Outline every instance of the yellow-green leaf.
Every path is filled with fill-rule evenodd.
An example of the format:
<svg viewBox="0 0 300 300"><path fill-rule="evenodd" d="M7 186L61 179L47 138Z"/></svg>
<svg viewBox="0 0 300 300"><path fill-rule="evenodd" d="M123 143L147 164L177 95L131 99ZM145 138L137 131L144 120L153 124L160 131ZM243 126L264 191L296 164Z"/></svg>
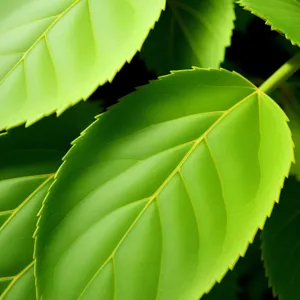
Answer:
<svg viewBox="0 0 300 300"><path fill-rule="evenodd" d="M37 214L52 182L54 175L61 163L61 159L68 149L72 140L79 134L82 129L92 121L94 115L98 111L97 106L89 103L82 103L66 112L58 119L53 116L47 118L28 128L16 128L0 136L0 253L0 299L32 300L32 285L34 288L33 267L32 263L34 243L33 236L37 221Z"/></svg>
<svg viewBox="0 0 300 300"><path fill-rule="evenodd" d="M237 2L241 5L246 9L251 11L252 13L265 20L268 25L273 29L283 33L294 44L300 45L300 2L297 0L239 0Z"/></svg>
<svg viewBox="0 0 300 300"><path fill-rule="evenodd" d="M154 25L165 5L165 0L138 1L134 0L10 0L0 2L0 130L18 125L22 123L31 124L46 115L56 112L60 113L83 98L84 100L96 89L98 85L112 79L125 62L130 60L141 47L149 31Z"/></svg>
<svg viewBox="0 0 300 300"><path fill-rule="evenodd" d="M292 141L285 114L274 101L241 76L224 70L210 70L197 69L177 72L153 82L124 98L120 103L104 114L74 142L74 146L68 153L45 202L38 225L35 253L38 295L44 300L103 299L141 299L146 300L197 299L212 288L246 251L258 228L262 228L266 219L278 198L284 178L288 173L293 155Z"/></svg>

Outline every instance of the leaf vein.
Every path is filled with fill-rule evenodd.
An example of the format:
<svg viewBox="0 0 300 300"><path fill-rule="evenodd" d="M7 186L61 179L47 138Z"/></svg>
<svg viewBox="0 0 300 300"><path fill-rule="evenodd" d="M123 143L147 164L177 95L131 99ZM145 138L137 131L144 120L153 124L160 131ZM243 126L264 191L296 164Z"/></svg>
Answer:
<svg viewBox="0 0 300 300"><path fill-rule="evenodd" d="M17 67L24 61L27 56L31 51L48 33L55 25L57 23L65 16L67 12L68 12L82 0L75 0L72 4L67 7L63 12L56 16L56 17L54 20L45 30L36 40L24 53L23 55L16 63L3 77L0 81L0 85L4 82Z"/></svg>

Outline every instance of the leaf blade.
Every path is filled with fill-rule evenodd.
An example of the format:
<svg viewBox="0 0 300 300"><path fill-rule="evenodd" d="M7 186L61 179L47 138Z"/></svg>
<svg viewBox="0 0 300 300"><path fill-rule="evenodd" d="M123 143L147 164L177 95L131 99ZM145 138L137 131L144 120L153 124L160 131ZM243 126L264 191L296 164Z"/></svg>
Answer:
<svg viewBox="0 0 300 300"><path fill-rule="evenodd" d="M2 299L6 300L21 299L35 300L36 298L35 289L33 262L32 262L17 275L7 287L1 295Z"/></svg>
<svg viewBox="0 0 300 300"><path fill-rule="evenodd" d="M124 63L132 58L136 51L139 50L150 29L158 18L165 5L165 0L155 0L151 2L134 2L130 0L122 1L116 0L110 1L78 0L52 1L51 5L45 1L36 1L24 2L15 0L8 3L0 3L0 66L3 66L0 76L0 96L3 100L0 104L1 117L0 129L7 129L23 123L29 125L46 115L56 112L59 114L82 99L86 99L99 85L111 80Z"/></svg>
<svg viewBox="0 0 300 300"><path fill-rule="evenodd" d="M270 25L272 29L284 33L287 39L291 41L293 45L300 45L300 36L299 31L296 27L300 26L299 20L300 14L300 3L296 0L281 0L276 2L276 7L271 0L264 1L263 3L258 0L238 0L237 2L243 7L247 10L249 10L254 14L263 19L266 20L266 24ZM281 17L281 12L284 12L285 18Z"/></svg>
<svg viewBox="0 0 300 300"><path fill-rule="evenodd" d="M72 140L91 120L97 110L97 106L87 103L83 103L71 109L58 119L53 116L42 121L27 129L23 128L16 128L0 135L0 191L1 195L0 202L0 271L1 299L31 299L35 298L35 280L33 274L33 255L34 241L32 237L36 227L37 216L52 180L53 176L60 164L62 156L67 150Z"/></svg>
<svg viewBox="0 0 300 300"><path fill-rule="evenodd" d="M195 299L211 289L216 281L220 281L227 271L246 250L248 244L271 211L284 177L288 172L293 151L291 139L285 116L273 101L240 76L226 71L196 69L174 73L139 89L99 118L75 143L74 148L68 153L42 210L36 235L36 269L39 297L62 299L86 298L108 291L104 299L111 297L118 299L153 299L153 289L157 299L168 299L172 298ZM278 165L273 176L270 172L270 167L278 158L278 153L282 154L283 160ZM275 144L279 152L270 156L270 146ZM96 135L102 146L94 142ZM274 120L280 120L277 126L273 127ZM274 190L269 189L271 179ZM261 201L262 196L269 200Z"/></svg>
<svg viewBox="0 0 300 300"><path fill-rule="evenodd" d="M167 1L167 8L162 14L158 22L145 41L141 54L149 68L155 70L159 75L168 74L170 70L177 70L189 68L195 66L206 68L218 68L224 59L226 47L230 45L235 16L233 1L229 0L216 1L212 0L198 1L191 0L187 1L177 0Z"/></svg>

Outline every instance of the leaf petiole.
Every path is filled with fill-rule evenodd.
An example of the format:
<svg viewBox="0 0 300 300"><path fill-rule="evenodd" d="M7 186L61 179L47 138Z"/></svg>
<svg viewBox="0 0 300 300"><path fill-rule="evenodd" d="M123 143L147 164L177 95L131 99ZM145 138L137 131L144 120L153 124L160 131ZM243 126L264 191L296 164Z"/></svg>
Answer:
<svg viewBox="0 0 300 300"><path fill-rule="evenodd" d="M274 73L263 83L261 84L259 88L262 92L266 93L270 93L271 92L283 83L289 78L297 71L300 69L300 52L296 54L289 60L284 64Z"/></svg>

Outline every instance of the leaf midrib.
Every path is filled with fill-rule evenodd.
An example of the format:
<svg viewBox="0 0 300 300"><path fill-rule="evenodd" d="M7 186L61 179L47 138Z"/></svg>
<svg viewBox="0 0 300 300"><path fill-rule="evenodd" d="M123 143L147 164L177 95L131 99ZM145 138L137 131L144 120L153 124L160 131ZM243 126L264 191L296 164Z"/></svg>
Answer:
<svg viewBox="0 0 300 300"><path fill-rule="evenodd" d="M0 81L0 86L11 74L24 60L27 56L42 39L46 37L47 33L61 20L68 12L82 0L75 0L72 4L67 7L62 13L58 14L54 20L45 30L35 41L29 48L30 49L26 50L22 56L16 63L3 77Z"/></svg>
<svg viewBox="0 0 300 300"><path fill-rule="evenodd" d="M119 242L113 250L110 256L106 260L98 269L92 277L85 286L78 298L79 299L81 298L93 280L108 262L112 259L114 259L115 254L127 236L150 205L158 196L171 180L181 169L183 165L194 151L198 147L201 142L205 140L207 136L216 126L218 124L230 113L237 107L243 103L256 94L260 94L261 93L259 89L255 88L254 92L248 95L224 112L198 139L196 139L193 145L187 152L179 163L171 173L165 180L158 189L154 192L152 196L150 196L148 201L144 207L132 223Z"/></svg>

